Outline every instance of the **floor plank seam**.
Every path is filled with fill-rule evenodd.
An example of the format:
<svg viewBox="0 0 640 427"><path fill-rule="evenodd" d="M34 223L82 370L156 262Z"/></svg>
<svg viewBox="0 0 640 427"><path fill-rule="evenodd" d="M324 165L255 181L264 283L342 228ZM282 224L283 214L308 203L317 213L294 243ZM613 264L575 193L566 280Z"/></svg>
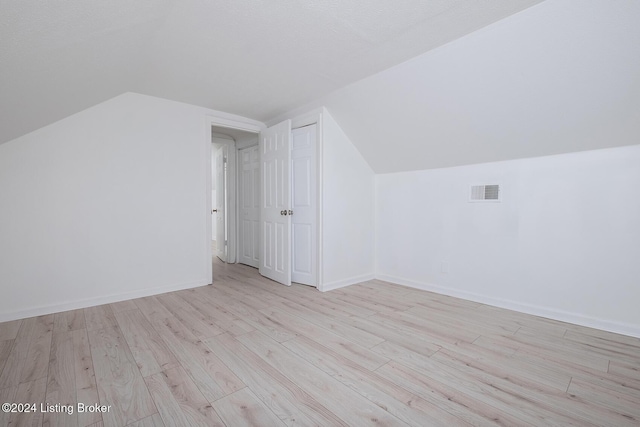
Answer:
<svg viewBox="0 0 640 427"><path fill-rule="evenodd" d="M7 352L7 358L4 362L2 366L2 369L0 369L0 378L2 378L3 373L4 375L4 370L6 367L8 362L9 356L13 351L16 344L16 340L15 337L12 341L12 342L8 351Z"/></svg>
<svg viewBox="0 0 640 427"><path fill-rule="evenodd" d="M373 370L372 372L376 372L382 368L388 365L394 360L392 359L390 359L390 360L381 365Z"/></svg>

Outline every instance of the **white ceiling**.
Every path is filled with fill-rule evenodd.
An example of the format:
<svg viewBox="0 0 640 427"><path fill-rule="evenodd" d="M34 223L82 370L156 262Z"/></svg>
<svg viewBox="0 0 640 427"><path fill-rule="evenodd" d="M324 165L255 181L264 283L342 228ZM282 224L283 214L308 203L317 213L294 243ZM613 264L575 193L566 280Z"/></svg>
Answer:
<svg viewBox="0 0 640 427"><path fill-rule="evenodd" d="M542 0L304 0L294 1L222 0L71 0L60 2L33 0L7 0L0 3L0 144L125 92L138 92L237 114L264 121L401 62L525 9Z"/></svg>
<svg viewBox="0 0 640 427"><path fill-rule="evenodd" d="M305 106L270 121L274 123L286 116L291 117L304 110L322 105L326 107L376 173L385 173L436 168L640 144L640 0L550 0L391 68L342 88Z"/></svg>

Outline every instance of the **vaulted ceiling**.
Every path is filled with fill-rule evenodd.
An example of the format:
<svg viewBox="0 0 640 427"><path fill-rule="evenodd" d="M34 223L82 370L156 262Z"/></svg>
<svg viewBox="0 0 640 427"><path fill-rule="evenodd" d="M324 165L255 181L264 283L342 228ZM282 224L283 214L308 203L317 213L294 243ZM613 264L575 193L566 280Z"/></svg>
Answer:
<svg viewBox="0 0 640 427"><path fill-rule="evenodd" d="M31 0L0 0L0 144L123 93L136 92L232 113L271 124L317 106L326 106L376 173L426 169L636 144L640 141L640 2L636 0L366 0L135 0L69 0L62 2Z"/></svg>
<svg viewBox="0 0 640 427"><path fill-rule="evenodd" d="M33 0L7 0L0 3L0 144L125 92L138 92L237 114L264 121L326 95L353 82L381 71L456 39L536 4L542 0L330 0L326 1L202 0L71 0L60 2Z"/></svg>
<svg viewBox="0 0 640 427"><path fill-rule="evenodd" d="M640 0L548 0L543 3L388 69L337 90L298 110L273 119L271 123L309 108L325 106L376 173L386 173L447 167L640 144Z"/></svg>

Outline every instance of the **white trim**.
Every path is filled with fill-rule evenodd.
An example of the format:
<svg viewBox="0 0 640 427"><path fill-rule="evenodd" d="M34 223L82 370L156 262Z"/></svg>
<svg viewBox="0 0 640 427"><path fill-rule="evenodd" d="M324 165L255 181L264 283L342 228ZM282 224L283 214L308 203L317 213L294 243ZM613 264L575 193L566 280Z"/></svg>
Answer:
<svg viewBox="0 0 640 427"><path fill-rule="evenodd" d="M450 296L528 314L587 327L594 328L606 331L640 338L640 325L619 322L587 316L577 313L564 311L551 308L482 295L466 291L457 290L433 284L430 284L384 274L376 274L376 279L393 283L413 288Z"/></svg>
<svg viewBox="0 0 640 427"><path fill-rule="evenodd" d="M226 183L227 189L227 202L231 211L228 216L229 222L227 225L229 231L230 237L228 244L228 249L227 262L232 263L237 263L238 234L238 204L237 175L238 174L237 149L235 141L234 139L229 145L228 157L227 162L229 168L233 169L228 171L227 177L230 178Z"/></svg>
<svg viewBox="0 0 640 427"><path fill-rule="evenodd" d="M85 299L59 304L47 305L5 313L0 313L0 322L10 321L71 310L80 309L101 305L166 293L176 291L209 285L210 279L203 279L201 280L163 287L161 288L154 287L135 291L111 295Z"/></svg>
<svg viewBox="0 0 640 427"><path fill-rule="evenodd" d="M357 276L349 278L339 280L323 284L324 285L317 287L321 292L325 292L364 282L375 279L376 278L374 274L367 274L365 275Z"/></svg>
<svg viewBox="0 0 640 427"><path fill-rule="evenodd" d="M240 153L242 149L239 148L236 141L234 139L233 147L235 158L235 173L234 177L235 181L235 214L234 218L235 226L235 243L234 247L235 253L235 262L239 264L240 256L240 249L242 245L240 238L240 225L241 221L240 214L240 204L241 196L240 192L241 174L242 172L240 163L241 155ZM259 133L258 138L259 140Z"/></svg>
<svg viewBox="0 0 640 427"><path fill-rule="evenodd" d="M212 261L213 257L211 245L212 233L212 170L212 156L213 152L212 148L211 127L211 117L207 116L205 122L203 140L205 143L205 193L205 201L206 205L205 214L206 223L205 230L205 261L204 259L206 277L209 277L209 283L213 284L213 268Z"/></svg>
<svg viewBox="0 0 640 427"><path fill-rule="evenodd" d="M322 108L318 114L316 123L317 139L316 137L317 163L316 171L317 177L317 214L316 218L317 234L317 282L318 286L322 286L324 280L323 277L324 273L323 262L323 250L324 246L323 241L323 178L323 149L324 145L323 136L323 116L324 108Z"/></svg>
<svg viewBox="0 0 640 427"><path fill-rule="evenodd" d="M212 143L214 143L213 140L213 138L221 139L229 141L234 142L234 139L231 137L227 135L212 131L211 133Z"/></svg>
<svg viewBox="0 0 640 427"><path fill-rule="evenodd" d="M246 121L235 119L229 119L218 117L208 115L207 118L211 126L213 126L241 130L253 133L258 133L265 128L265 127L248 120Z"/></svg>
<svg viewBox="0 0 640 427"><path fill-rule="evenodd" d="M378 258L379 260L378 254L379 250L378 249L379 238L378 237L378 223L379 219L378 214L378 186L379 180L377 174L374 174L373 179L373 191L374 205L373 212L374 220L373 225L374 223L373 237L374 241L373 245L374 251L373 250L374 273L375 277L378 277L378 265L379 267Z"/></svg>
<svg viewBox="0 0 640 427"><path fill-rule="evenodd" d="M291 119L292 126L291 130L314 124L316 125L316 200L317 204L316 219L316 233L317 231L316 241L317 247L316 254L316 289L323 290L323 216L323 144L323 133L322 131L324 106Z"/></svg>

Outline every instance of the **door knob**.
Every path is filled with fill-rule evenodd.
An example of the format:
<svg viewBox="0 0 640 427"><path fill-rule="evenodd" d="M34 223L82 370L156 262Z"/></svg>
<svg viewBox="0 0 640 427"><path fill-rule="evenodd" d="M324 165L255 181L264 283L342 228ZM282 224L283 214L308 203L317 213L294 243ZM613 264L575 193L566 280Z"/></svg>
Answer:
<svg viewBox="0 0 640 427"><path fill-rule="evenodd" d="M288 215L293 215L293 211L292 210L288 210Z"/></svg>
<svg viewBox="0 0 640 427"><path fill-rule="evenodd" d="M285 215L285 211L283 210L281 211L280 212L281 215Z"/></svg>
<svg viewBox="0 0 640 427"><path fill-rule="evenodd" d="M212 209L212 211L210 212L215 213L219 211L216 209Z"/></svg>
<svg viewBox="0 0 640 427"><path fill-rule="evenodd" d="M283 213L283 215L287 216L288 215L287 210L284 210Z"/></svg>

